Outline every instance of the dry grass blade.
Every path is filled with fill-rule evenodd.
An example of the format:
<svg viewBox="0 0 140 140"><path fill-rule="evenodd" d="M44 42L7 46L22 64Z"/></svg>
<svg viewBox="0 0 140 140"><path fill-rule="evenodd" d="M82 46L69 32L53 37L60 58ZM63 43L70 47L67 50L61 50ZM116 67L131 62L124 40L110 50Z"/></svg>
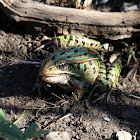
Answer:
<svg viewBox="0 0 140 140"><path fill-rule="evenodd" d="M28 112L26 111L25 110L22 114L13 124L15 124L20 121L23 116Z"/></svg>
<svg viewBox="0 0 140 140"><path fill-rule="evenodd" d="M47 128L60 121L61 121L66 118L72 115L70 112L69 114L67 114L64 116L55 120L51 123L47 125L44 129L44 130L49 129Z"/></svg>
<svg viewBox="0 0 140 140"><path fill-rule="evenodd" d="M132 79L132 81L138 85L138 82L136 76L137 78L137 70L139 66L136 64L134 64L131 69L128 73L124 80L127 81L128 79Z"/></svg>
<svg viewBox="0 0 140 140"><path fill-rule="evenodd" d="M9 65L11 63L7 62L9 63L2 64L0 67L1 68L3 68Z"/></svg>
<svg viewBox="0 0 140 140"><path fill-rule="evenodd" d="M132 98L139 99L140 101L140 97L133 94L127 96L132 97L134 97Z"/></svg>
<svg viewBox="0 0 140 140"><path fill-rule="evenodd" d="M12 62L12 64L26 64L37 65L41 65L41 62L33 61L29 61L21 60L17 58L10 58L10 59Z"/></svg>
<svg viewBox="0 0 140 140"><path fill-rule="evenodd" d="M36 117L37 117L39 112L44 108L45 108L46 104L44 103L40 109L36 112Z"/></svg>
<svg viewBox="0 0 140 140"><path fill-rule="evenodd" d="M105 96L107 95L107 92L106 92L99 97L93 101L92 102L91 104L93 104L100 100L101 99ZM111 92L111 91L108 93L109 95Z"/></svg>
<svg viewBox="0 0 140 140"><path fill-rule="evenodd" d="M63 100L63 99L54 93L51 92L51 94L58 98L58 99Z"/></svg>
<svg viewBox="0 0 140 140"><path fill-rule="evenodd" d="M46 43L44 43L44 44L36 48L34 51L38 51L50 45L50 42Z"/></svg>
<svg viewBox="0 0 140 140"><path fill-rule="evenodd" d="M129 64L131 60L132 56L136 64L138 61L135 55L135 50L134 52L135 47L131 47L129 51L129 56L128 57L127 64Z"/></svg>

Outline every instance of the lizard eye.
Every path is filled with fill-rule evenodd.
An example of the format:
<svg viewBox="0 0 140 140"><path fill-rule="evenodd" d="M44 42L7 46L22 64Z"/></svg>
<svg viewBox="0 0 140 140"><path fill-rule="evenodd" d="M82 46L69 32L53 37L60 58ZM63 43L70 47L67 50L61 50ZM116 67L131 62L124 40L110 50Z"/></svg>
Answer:
<svg viewBox="0 0 140 140"><path fill-rule="evenodd" d="M59 64L59 67L61 70L65 70L66 68L66 63L62 62L63 63Z"/></svg>
<svg viewBox="0 0 140 140"><path fill-rule="evenodd" d="M50 67L49 70L50 72L52 69L52 67Z"/></svg>

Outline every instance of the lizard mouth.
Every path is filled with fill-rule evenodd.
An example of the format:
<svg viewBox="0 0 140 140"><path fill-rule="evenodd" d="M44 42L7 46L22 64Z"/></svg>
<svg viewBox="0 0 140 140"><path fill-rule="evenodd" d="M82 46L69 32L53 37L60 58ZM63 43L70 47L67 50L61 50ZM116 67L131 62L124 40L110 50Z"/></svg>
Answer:
<svg viewBox="0 0 140 140"><path fill-rule="evenodd" d="M43 80L48 83L53 83L54 84L58 83L59 84L63 84L63 85L68 83L69 79L69 77L67 75L63 74L59 75L46 75L41 77L42 79Z"/></svg>

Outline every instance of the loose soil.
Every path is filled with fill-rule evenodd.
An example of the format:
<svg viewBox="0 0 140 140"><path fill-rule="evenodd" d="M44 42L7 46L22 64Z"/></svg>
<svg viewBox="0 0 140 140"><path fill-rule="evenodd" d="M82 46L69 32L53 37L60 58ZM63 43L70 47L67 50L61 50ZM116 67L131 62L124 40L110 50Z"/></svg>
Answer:
<svg viewBox="0 0 140 140"><path fill-rule="evenodd" d="M68 101L63 99L65 98L61 95L65 92L58 88L53 85L49 88L49 84L47 92L43 87L41 90L41 96L39 93L37 88L35 88L37 76L39 72L39 67L32 65L19 64L11 65L6 65L11 62L10 58L13 57L23 60L42 61L48 53L48 50L42 51L34 52L34 49L38 47L46 41L41 40L45 35L49 37L53 37L53 34L46 35L45 33L41 32L30 34L26 32L24 24L20 23L15 23L11 21L0 10L0 17L1 21L0 26L0 92L0 107L4 110L6 117L7 121L13 121L17 119L24 113L24 115L16 124L20 129L24 131L31 123L35 122L40 129L47 129L50 131L66 131L69 135L72 140L115 140L115 133L120 130L124 130L130 132L136 140L140 140L140 99L134 97L130 97L132 94L140 97L140 87L138 84L140 84L140 73L139 68L136 77L138 81L137 85L133 80L128 80L126 83L126 87L129 87L127 91L121 91L117 90L112 92L109 96L108 99L104 98L98 101L93 104L88 103L85 96L81 101L73 104L68 103ZM139 48L140 42L137 38L128 39L112 42L114 41L102 40L102 43L108 42L114 47L120 45L125 48L125 47L130 45L135 44L136 48L136 58L140 58L140 52ZM120 84L122 84L124 78L127 74L131 68L131 66L127 66L122 70ZM47 138L43 135L33 138L38 140ZM60 99L53 94L55 94L62 98ZM65 119L61 119L64 115ZM127 60L128 55L125 55ZM126 62L126 60L122 63Z"/></svg>

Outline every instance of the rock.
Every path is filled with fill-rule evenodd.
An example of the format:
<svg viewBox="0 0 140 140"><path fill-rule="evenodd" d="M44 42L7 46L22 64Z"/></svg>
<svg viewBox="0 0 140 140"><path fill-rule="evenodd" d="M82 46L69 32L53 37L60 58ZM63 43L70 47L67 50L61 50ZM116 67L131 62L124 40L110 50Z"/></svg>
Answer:
<svg viewBox="0 0 140 140"><path fill-rule="evenodd" d="M27 44L30 49L32 46L32 45L33 44L29 43Z"/></svg>
<svg viewBox="0 0 140 140"><path fill-rule="evenodd" d="M70 140L70 138L67 132L62 132L56 131L58 132L51 132L47 135L46 140Z"/></svg>
<svg viewBox="0 0 140 140"><path fill-rule="evenodd" d="M112 120L108 117L104 117L103 119L108 122Z"/></svg>
<svg viewBox="0 0 140 140"><path fill-rule="evenodd" d="M109 59L109 61L111 64L117 59L119 54L112 54Z"/></svg>
<svg viewBox="0 0 140 140"><path fill-rule="evenodd" d="M117 140L132 140L132 136L129 132L123 131L119 131L116 133L116 137L119 139Z"/></svg>
<svg viewBox="0 0 140 140"><path fill-rule="evenodd" d="M49 40L50 38L44 35L42 38L42 40Z"/></svg>
<svg viewBox="0 0 140 140"><path fill-rule="evenodd" d="M102 45L105 50L107 50L109 49L109 43L105 43L103 44Z"/></svg>

